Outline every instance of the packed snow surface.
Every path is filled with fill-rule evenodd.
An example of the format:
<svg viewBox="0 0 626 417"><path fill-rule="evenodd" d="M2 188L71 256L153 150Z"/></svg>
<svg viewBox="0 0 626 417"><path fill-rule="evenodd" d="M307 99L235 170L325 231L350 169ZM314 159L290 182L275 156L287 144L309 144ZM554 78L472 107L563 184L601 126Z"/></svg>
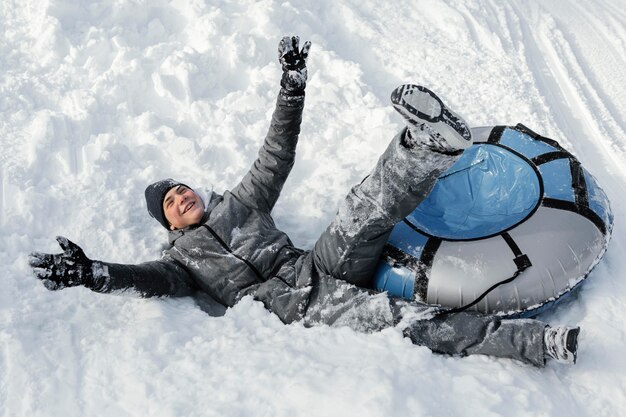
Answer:
<svg viewBox="0 0 626 417"><path fill-rule="evenodd" d="M626 416L626 282L625 234L626 192L626 5L623 0L404 1L152 0L2 0L0 10L0 416L520 416ZM403 82L424 84L439 94L473 126L522 123L569 148L598 180L610 198L615 216L614 236L607 252L580 291L556 309L539 317L551 324L581 325L579 360L575 367L551 363L544 369L487 357L458 358L435 355L425 348L412 346L395 328L367 336L345 329L289 327L249 298L219 317L211 306L193 299L142 299L127 295L100 295L79 287L51 293L32 275L26 261L29 251L60 252L54 237L61 234L81 245L90 258L133 264L159 258L167 234L147 213L143 193L146 184L170 176L193 186L213 186L218 193L230 188L246 173L266 132L281 78L276 49L282 35L295 34L312 41L306 104L296 165L274 212L276 222L300 247L309 248L333 217L339 201L368 171L403 121L389 105L389 92Z"/></svg>

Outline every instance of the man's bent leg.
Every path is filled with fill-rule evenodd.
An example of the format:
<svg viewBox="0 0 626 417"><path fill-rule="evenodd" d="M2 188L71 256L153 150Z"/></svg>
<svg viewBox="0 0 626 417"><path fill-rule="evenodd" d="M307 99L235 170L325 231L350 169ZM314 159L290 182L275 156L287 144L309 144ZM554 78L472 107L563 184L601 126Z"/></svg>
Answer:
<svg viewBox="0 0 626 417"><path fill-rule="evenodd" d="M394 225L413 211L428 195L441 175L459 159L461 153L452 154L437 152L425 146L416 145L411 148L404 146L402 138L408 133L406 129L396 136L378 161L372 172L358 185L353 187L342 203L334 220L316 242L313 253L315 264L319 271L336 278L364 287L368 288L382 250Z"/></svg>

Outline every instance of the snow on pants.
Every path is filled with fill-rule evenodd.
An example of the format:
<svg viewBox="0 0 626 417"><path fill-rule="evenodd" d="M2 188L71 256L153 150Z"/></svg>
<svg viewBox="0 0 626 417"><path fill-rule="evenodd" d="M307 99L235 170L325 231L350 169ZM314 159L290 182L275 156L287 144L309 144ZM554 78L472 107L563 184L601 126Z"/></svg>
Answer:
<svg viewBox="0 0 626 417"><path fill-rule="evenodd" d="M386 294L368 290L384 246L394 225L408 215L428 196L439 176L455 163L459 156L437 153L425 147L406 148L401 142L405 129L394 138L369 175L358 185L353 187L339 208L334 220L319 238L309 256L315 284L304 320L305 325L327 324L333 326L347 326L361 332L374 332L400 323L405 326L404 333L416 344L425 346L436 352L448 354L482 354L517 359L538 366L544 365L543 336L545 324L535 320L503 320L496 316L470 312L433 316L433 308L423 304L390 297Z"/></svg>

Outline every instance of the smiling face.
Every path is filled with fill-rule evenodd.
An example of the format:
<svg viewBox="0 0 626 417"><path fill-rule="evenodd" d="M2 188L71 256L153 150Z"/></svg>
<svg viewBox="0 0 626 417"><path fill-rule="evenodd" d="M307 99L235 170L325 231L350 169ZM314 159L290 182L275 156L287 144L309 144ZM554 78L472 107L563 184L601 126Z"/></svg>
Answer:
<svg viewBox="0 0 626 417"><path fill-rule="evenodd" d="M172 188L167 192L163 201L163 211L168 222L171 230L180 229L199 223L204 213L204 204L200 197L191 189L183 185L179 185Z"/></svg>

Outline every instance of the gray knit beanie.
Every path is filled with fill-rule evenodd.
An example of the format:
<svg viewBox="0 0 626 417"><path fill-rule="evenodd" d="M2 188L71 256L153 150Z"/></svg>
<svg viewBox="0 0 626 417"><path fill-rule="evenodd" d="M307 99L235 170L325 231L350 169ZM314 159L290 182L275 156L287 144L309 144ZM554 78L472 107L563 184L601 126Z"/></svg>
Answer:
<svg viewBox="0 0 626 417"><path fill-rule="evenodd" d="M165 216L163 209L163 203L165 196L170 189L177 186L182 185L186 186L186 185L170 178L158 181L148 186L145 191L145 197L149 214L168 230L170 225Z"/></svg>

